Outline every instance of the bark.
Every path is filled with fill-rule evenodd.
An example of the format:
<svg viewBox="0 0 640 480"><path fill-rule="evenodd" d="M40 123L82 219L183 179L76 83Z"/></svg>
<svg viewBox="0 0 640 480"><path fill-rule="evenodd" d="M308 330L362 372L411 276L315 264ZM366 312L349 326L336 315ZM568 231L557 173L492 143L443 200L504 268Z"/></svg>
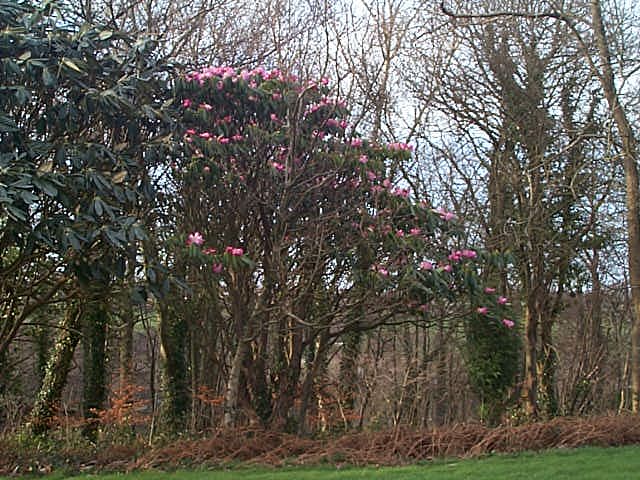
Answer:
<svg viewBox="0 0 640 480"><path fill-rule="evenodd" d="M134 384L133 372L134 358L134 327L135 321L132 307L128 306L124 311L125 319L120 331L119 354L120 369L119 374L119 387L122 392Z"/></svg>
<svg viewBox="0 0 640 480"><path fill-rule="evenodd" d="M301 364L303 352L303 327L294 325L289 333L288 345L290 349L288 360L279 373L276 394L270 423L273 428L293 433L298 430L298 425L294 425L296 420L293 415L293 408L299 383L301 371Z"/></svg>
<svg viewBox="0 0 640 480"><path fill-rule="evenodd" d="M170 306L165 303L160 306L160 350L162 363L163 399L163 409L164 419L169 430L175 432L183 430L185 426L190 403L189 398L187 364L187 328L185 320L179 317Z"/></svg>
<svg viewBox="0 0 640 480"><path fill-rule="evenodd" d="M525 367L524 380L521 393L521 402L526 415L530 417L537 417L537 391L538 387L537 382L537 319L535 316L535 307L529 299L524 307L525 333Z"/></svg>
<svg viewBox="0 0 640 480"><path fill-rule="evenodd" d="M625 178L626 202L626 214L628 234L628 264L631 289L632 315L631 348L631 408L634 413L638 413L640 405L640 220L638 170L636 161L637 147L637 142L626 114L625 110L620 103L615 84L609 45L602 17L601 1L597 0L591 0L590 6L594 36L600 63L599 79L622 142L623 163Z"/></svg>
<svg viewBox="0 0 640 480"><path fill-rule="evenodd" d="M71 365L75 349L80 339L80 322L82 311L78 306L71 304L68 308L65 316L59 324L59 336L56 342L47 365L45 375L39 392L36 398L27 426L28 430L32 433L38 435L46 433L50 428L52 420L58 407Z"/></svg>
<svg viewBox="0 0 640 480"><path fill-rule="evenodd" d="M98 424L98 412L103 409L106 398L106 340L108 313L104 304L97 302L87 305L83 320L83 414L86 422L83 434L89 438L95 440Z"/></svg>
<svg viewBox="0 0 640 480"><path fill-rule="evenodd" d="M246 337L245 333L248 333L248 328L239 339L236 348L232 362L224 398L224 410L223 425L226 427L235 427L237 420L240 395L241 379L244 361L248 354L250 344Z"/></svg>
<svg viewBox="0 0 640 480"><path fill-rule="evenodd" d="M354 324L354 330L343 335L343 344L340 361L339 386L341 401L344 410L354 411L356 404L356 396L358 388L358 376L357 372L358 360L360 353L360 346L362 334L358 329L358 325Z"/></svg>
<svg viewBox="0 0 640 480"><path fill-rule="evenodd" d="M319 337L316 350L314 354L302 385L300 400L300 406L297 414L298 424L298 434L303 435L309 433L309 426L307 420L307 416L314 391L314 387L320 374L326 370L326 352L328 347L329 335L329 329L324 329Z"/></svg>
<svg viewBox="0 0 640 480"><path fill-rule="evenodd" d="M555 417L558 413L558 402L556 392L556 375L557 357L555 348L553 342L552 330L555 319L555 315L547 315L542 319L540 336L541 344L540 377L540 392L543 397L541 402L543 405L545 414L550 417Z"/></svg>

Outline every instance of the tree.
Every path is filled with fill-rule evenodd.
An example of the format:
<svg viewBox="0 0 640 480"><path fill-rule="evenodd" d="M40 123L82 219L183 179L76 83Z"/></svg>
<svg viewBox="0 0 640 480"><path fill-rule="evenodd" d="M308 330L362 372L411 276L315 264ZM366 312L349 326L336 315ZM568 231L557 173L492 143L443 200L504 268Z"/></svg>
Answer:
<svg viewBox="0 0 640 480"><path fill-rule="evenodd" d="M373 329L384 324L426 320L420 307L433 302L451 302L473 293L473 302L484 301L494 309L488 318L505 328L496 295L485 295L475 279L480 254L460 244L452 213L413 200L408 190L387 177L391 167L410 155L408 145L397 143L381 145L364 141L348 131L346 107L329 96L325 81L304 83L279 71L250 70L238 71L228 67L208 68L191 74L177 84L176 98L184 107L184 155L177 159L173 172L176 226L176 236L188 245L175 244L172 263L182 269L193 293L184 305L174 296L172 315L191 322L205 313L194 309L205 296L218 312L213 318L230 325L233 344L226 347L229 374L225 383L225 424L236 424L242 399L247 398L260 420L278 428L294 428L305 422L306 408L294 408L299 397L301 406L309 405L308 396L331 343L350 332Z"/></svg>
<svg viewBox="0 0 640 480"><path fill-rule="evenodd" d="M114 279L123 278L130 247L146 238L143 226L137 215L154 196L150 181L151 169L163 144L162 129L168 130L169 120L162 112L163 81L158 74L160 67L154 61L152 44L100 26L64 24L64 6L52 2L38 8L27 3L5 4L1 6L2 16L2 88L0 125L2 174L0 188L0 210L2 227L0 276L1 280L0 355L4 355L30 315L50 302L79 302L85 305L76 311L86 312L97 292L104 297ZM70 312L60 325L63 343L68 342L71 354L79 338L76 332L81 326L68 320L79 318ZM70 354L64 352L65 361L52 359L48 376L56 377L42 386L63 384ZM60 392L56 393L41 392L40 399L56 397ZM46 425L46 418L34 419L34 424Z"/></svg>
<svg viewBox="0 0 640 480"><path fill-rule="evenodd" d="M584 153L602 140L594 137L598 123L598 96L583 102L584 91L596 82L581 52L583 43L575 39L569 26L542 15L526 14L520 19L513 19L509 9L515 2L503 2L504 13L490 14L507 17L499 22L475 21L478 16L453 14L443 5L443 10L456 18L467 19L457 27L479 34L478 41L469 45L483 75L473 80L476 91L488 87L490 96L462 95L445 89L445 107L453 101L465 108L446 107L464 123L473 122L490 139L489 200L493 217L487 225L488 241L498 245L506 232L510 232L520 282L525 323L526 352L523 403L528 414L537 415L539 395L544 400L545 410L552 415L558 411L555 396L555 351L552 338L553 323L562 306L562 294L582 267L577 255L594 237L596 212L587 212L588 197L593 191L591 171L597 159L591 159ZM541 2L533 7L544 9L545 2ZM604 197L595 202L597 210Z"/></svg>

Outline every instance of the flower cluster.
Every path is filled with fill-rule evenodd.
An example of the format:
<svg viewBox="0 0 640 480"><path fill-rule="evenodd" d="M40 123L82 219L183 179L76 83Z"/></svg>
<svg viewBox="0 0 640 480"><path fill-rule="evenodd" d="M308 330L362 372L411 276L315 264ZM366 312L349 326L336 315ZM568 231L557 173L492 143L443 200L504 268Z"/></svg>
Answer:
<svg viewBox="0 0 640 480"><path fill-rule="evenodd" d="M205 241L203 236L199 231L195 231L188 234L185 243L188 246L202 246ZM224 253L233 257L242 257L244 254L244 249L240 247L228 246L224 249ZM218 253L218 249L211 247L210 247L200 249L202 254L213 257ZM215 261L212 265L212 271L215 273L221 273L223 269L223 263Z"/></svg>
<svg viewBox="0 0 640 480"><path fill-rule="evenodd" d="M187 127L184 136L189 162L180 171L198 174L184 177L202 183L203 195L211 195L214 209L241 194L252 192L251 198L258 198L274 211L286 211L288 216L296 220L296 231L313 239L311 231L305 229L318 213L327 229L327 238L342 242L334 249L346 255L352 255L352 246L366 238L375 254L366 268L382 279L375 286L388 294L406 288L416 305L426 306L429 302L444 298L452 300L477 288L467 281L468 275L476 275L479 254L473 249L450 250L450 246L458 244L455 231L445 225L457 216L442 208L435 209L415 198L417 193L396 184L389 174L391 162L414 150L410 144L399 142L380 145L364 140L348 127L344 102L327 96L327 79L305 83L278 70L253 69L239 71L229 67L210 67L188 74L182 85L184 93L179 96ZM212 271L219 274L225 264L245 255L244 248L229 245L221 250L207 249L201 251L213 258ZM492 315L507 303L500 297L495 297L489 304L475 307L479 315ZM205 240L198 231L187 235L187 245L203 246ZM289 119L291 98L297 98L302 115ZM282 205L283 191L306 196ZM248 215L258 214L259 209L248 205ZM296 140L291 142L290 128L295 128ZM409 282L422 282L422 288L413 288ZM502 324L511 329L510 319L504 318ZM354 228L344 229L341 218ZM317 212L308 206L321 205Z"/></svg>

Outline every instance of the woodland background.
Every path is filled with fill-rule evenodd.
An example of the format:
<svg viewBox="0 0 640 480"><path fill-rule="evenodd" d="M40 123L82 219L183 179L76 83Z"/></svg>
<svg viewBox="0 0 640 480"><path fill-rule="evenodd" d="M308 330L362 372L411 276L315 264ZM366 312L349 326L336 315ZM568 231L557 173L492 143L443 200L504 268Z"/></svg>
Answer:
<svg viewBox="0 0 640 480"><path fill-rule="evenodd" d="M639 34L638 8L626 1L411 0L313 1L100 1L42 3L0 1L1 98L0 139L0 427L7 434L23 431L39 434L76 427L93 441L115 433L152 438L227 426L260 426L278 432L313 434L406 427L427 428L473 422L514 425L530 420L639 411L640 242L637 164ZM220 167L210 184L202 158L217 161L231 150L197 150L185 155L184 130L212 121L207 114L232 107L203 100L198 109L184 104L201 93L183 76L211 65L255 72L258 66L284 73L284 87L311 81L345 103L332 105L348 122L344 135L355 149L394 144L374 164L400 203L375 204L365 195L362 208L341 190L309 198L310 183L277 182L291 167L275 149L316 148L291 108L305 104L276 96L254 107L245 91L236 92L256 138L245 159L268 159L255 173L254 195L240 195L230 176L236 166ZM420 228L435 232L422 255L437 261L455 247L471 246L482 254L472 276L504 298L515 327L486 327L466 289L443 293L431 284L419 301L421 310L398 299L415 300L400 274L383 273L380 258L397 267L410 245L383 238L379 247L341 233L365 211L385 207L395 231L404 216L396 213L422 202L428 204ZM212 266L193 240L196 231L218 256ZM311 175L332 175L343 167L335 162ZM240 255L223 251L228 245L244 249ZM353 162L369 151L352 151Z"/></svg>

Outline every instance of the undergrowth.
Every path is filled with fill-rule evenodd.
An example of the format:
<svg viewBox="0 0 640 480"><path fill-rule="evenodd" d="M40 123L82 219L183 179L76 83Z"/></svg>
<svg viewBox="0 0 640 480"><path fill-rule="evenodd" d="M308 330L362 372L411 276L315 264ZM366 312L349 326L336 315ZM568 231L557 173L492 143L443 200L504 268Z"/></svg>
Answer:
<svg viewBox="0 0 640 480"><path fill-rule="evenodd" d="M129 434L118 435L107 431L95 444L85 441L77 431L53 431L48 438L35 438L22 435L7 436L0 440L0 475L15 475L61 471L72 473L103 471L123 472L154 469L171 470L182 468L209 468L234 465L283 467L308 465L351 466L385 466L414 464L440 458L463 457L479 457L497 453L507 453L587 446L619 446L640 443L640 417L629 415L586 418L558 418L545 422L490 428L480 424L468 424L428 430L398 429L384 431L348 433L338 437L315 439L256 429L215 430L194 438L163 438L162 442L149 446L145 439Z"/></svg>

